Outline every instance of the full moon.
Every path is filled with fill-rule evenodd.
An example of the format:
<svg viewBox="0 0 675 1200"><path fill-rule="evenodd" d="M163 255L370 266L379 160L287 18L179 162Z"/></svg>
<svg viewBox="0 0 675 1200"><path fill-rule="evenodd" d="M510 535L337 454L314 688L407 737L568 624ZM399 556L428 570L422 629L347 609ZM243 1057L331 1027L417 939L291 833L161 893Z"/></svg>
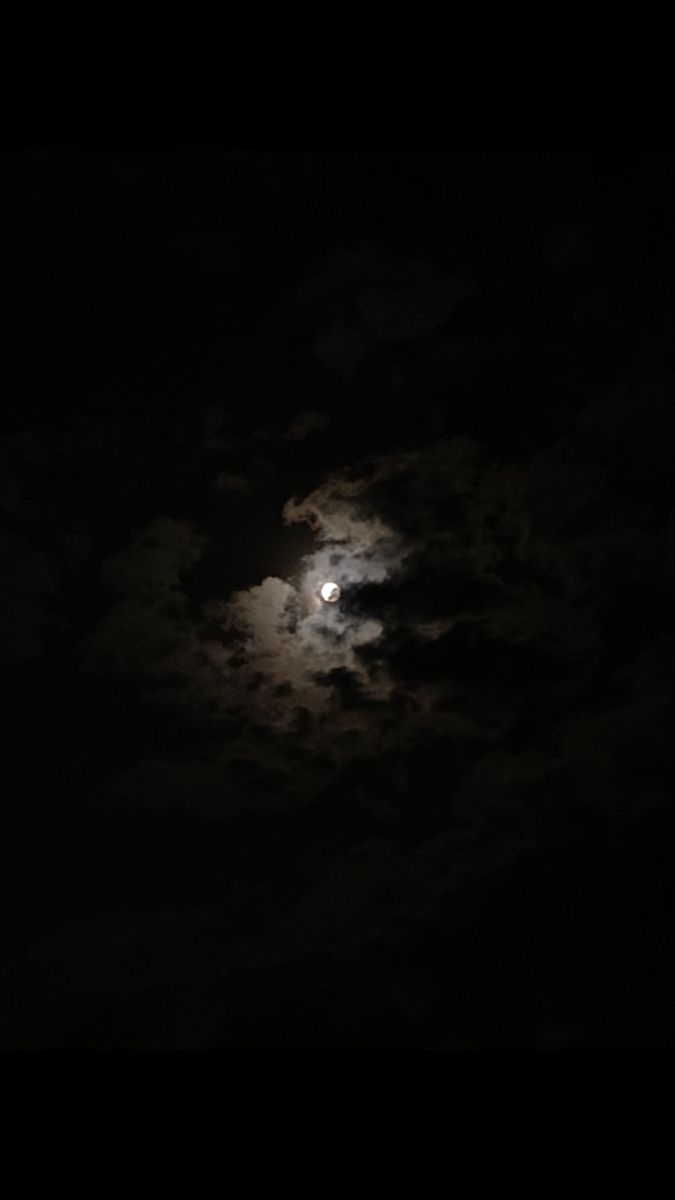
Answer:
<svg viewBox="0 0 675 1200"><path fill-rule="evenodd" d="M320 595L323 601L330 603L334 603L339 600L341 593L341 589L335 582L327 581L320 587Z"/></svg>

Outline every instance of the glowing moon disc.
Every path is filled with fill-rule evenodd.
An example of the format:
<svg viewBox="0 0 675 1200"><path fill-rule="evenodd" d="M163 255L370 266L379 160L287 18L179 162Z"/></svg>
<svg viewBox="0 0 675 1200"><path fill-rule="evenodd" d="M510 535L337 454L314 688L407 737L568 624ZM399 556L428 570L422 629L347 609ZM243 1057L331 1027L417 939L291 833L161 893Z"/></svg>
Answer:
<svg viewBox="0 0 675 1200"><path fill-rule="evenodd" d="M334 603L339 600L341 593L340 587L334 582L328 581L323 584L320 589L320 595L323 600L328 603Z"/></svg>

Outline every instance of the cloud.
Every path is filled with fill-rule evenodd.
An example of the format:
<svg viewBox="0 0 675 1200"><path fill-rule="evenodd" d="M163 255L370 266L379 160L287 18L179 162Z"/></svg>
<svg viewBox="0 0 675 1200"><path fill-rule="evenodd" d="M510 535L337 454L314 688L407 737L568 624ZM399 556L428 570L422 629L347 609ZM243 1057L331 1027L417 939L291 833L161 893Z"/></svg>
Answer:
<svg viewBox="0 0 675 1200"><path fill-rule="evenodd" d="M384 347L426 336L443 324L466 293L467 285L459 276L445 273L436 265L413 254L407 255L367 245L331 255L318 266L313 276L304 286L301 302L318 328L315 339L315 355L324 369L350 374L377 352L378 347Z"/></svg>
<svg viewBox="0 0 675 1200"><path fill-rule="evenodd" d="M174 679L183 687L197 681L203 673L195 670L199 657L197 632L189 614L189 600L180 586L184 575L196 564L202 554L206 539L186 520L159 516L138 533L131 542L114 553L101 565L101 579L114 597L113 603L83 643L82 657L87 670L137 672L143 677L163 679L167 684Z"/></svg>
<svg viewBox="0 0 675 1200"><path fill-rule="evenodd" d="M7 663L32 658L39 654L43 646L43 637L49 630L60 626L56 605L61 588L62 564L51 554L20 532L0 532L0 555L3 566L3 590L0 602L0 660Z"/></svg>
<svg viewBox="0 0 675 1200"><path fill-rule="evenodd" d="M323 432L330 425L330 418L327 413L308 410L300 413L293 419L288 429L287 438L293 442L300 442L315 433Z"/></svg>
<svg viewBox="0 0 675 1200"><path fill-rule="evenodd" d="M40 437L32 435L14 435L0 439L0 469L2 477L0 492L0 555L3 573L3 584L0 599L0 662L16 664L34 658L44 651L49 638L65 634L72 628L64 606L64 594L88 559L92 548L92 539L79 522L72 528L63 513L52 503L46 483L53 460L65 455L69 449L67 438L50 447Z"/></svg>
<svg viewBox="0 0 675 1200"><path fill-rule="evenodd" d="M223 471L217 476L216 483L216 488L221 491L227 492L236 495L242 495L248 493L252 487L251 481L240 475L227 471Z"/></svg>

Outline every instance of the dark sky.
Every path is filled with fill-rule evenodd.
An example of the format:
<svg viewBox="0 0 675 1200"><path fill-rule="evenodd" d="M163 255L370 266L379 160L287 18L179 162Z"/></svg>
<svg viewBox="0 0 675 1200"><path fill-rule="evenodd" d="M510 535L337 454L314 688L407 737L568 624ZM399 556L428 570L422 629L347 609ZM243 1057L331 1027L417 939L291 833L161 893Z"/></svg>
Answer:
<svg viewBox="0 0 675 1200"><path fill-rule="evenodd" d="M671 795L674 561L673 454L673 153L656 150L127 151L51 150L5 152L1 161L2 404L0 410L0 649L3 710L1 1046L6 1049L675 1049L674 894L675 825ZM340 602L325 606L316 595L325 579L341 585Z"/></svg>

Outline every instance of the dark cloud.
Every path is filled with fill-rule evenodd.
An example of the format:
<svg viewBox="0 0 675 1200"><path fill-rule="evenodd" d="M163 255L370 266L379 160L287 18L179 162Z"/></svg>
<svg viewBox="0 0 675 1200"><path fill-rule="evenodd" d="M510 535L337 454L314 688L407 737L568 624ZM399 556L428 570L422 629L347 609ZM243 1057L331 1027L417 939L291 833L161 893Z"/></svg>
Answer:
<svg viewBox="0 0 675 1200"><path fill-rule="evenodd" d="M287 435L288 439L295 442L302 441L311 435L325 431L330 426L330 417L326 413L309 410L299 413L290 424Z"/></svg>
<svg viewBox="0 0 675 1200"><path fill-rule="evenodd" d="M466 283L456 274L449 274L435 264L412 255L397 254L371 244L330 256L320 265L303 290L302 301L318 326L314 348L317 359L326 369L349 373L377 353L380 344L403 342L428 335L445 321L466 292Z"/></svg>
<svg viewBox="0 0 675 1200"><path fill-rule="evenodd" d="M40 439L26 435L8 437L0 441L0 469L2 473L2 492L0 496L0 551L3 567L3 587L0 602L0 660L8 665L39 656L51 638L69 629L70 623L65 601L68 589L87 560L92 548L92 539L80 523L73 525L59 507L48 503L41 477L46 476L50 451Z"/></svg>

